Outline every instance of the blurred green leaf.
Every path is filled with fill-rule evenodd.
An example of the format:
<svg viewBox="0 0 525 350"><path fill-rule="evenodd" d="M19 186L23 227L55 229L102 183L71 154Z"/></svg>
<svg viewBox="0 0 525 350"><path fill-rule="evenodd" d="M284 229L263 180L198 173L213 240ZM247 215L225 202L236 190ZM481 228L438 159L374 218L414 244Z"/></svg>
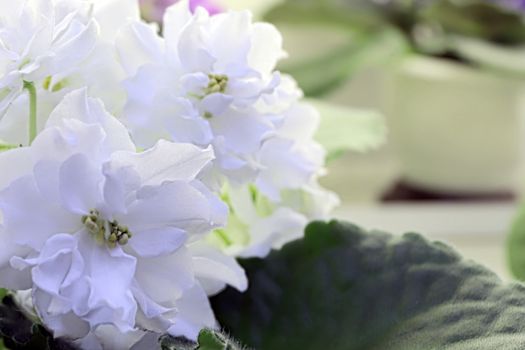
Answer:
<svg viewBox="0 0 525 350"><path fill-rule="evenodd" d="M322 55L306 61L281 66L282 71L291 75L296 79L299 85L304 91L306 96L317 97L323 96L333 91L350 78L357 72L369 67L392 61L399 57L406 52L406 47L400 37L397 33L389 30L385 30L377 33L364 35L357 33L349 40L348 44L344 45Z"/></svg>
<svg viewBox="0 0 525 350"><path fill-rule="evenodd" d="M507 239L506 248L507 246L507 255L509 266L513 275L520 280L525 281L525 205L522 205L512 226L511 231Z"/></svg>
<svg viewBox="0 0 525 350"><path fill-rule="evenodd" d="M307 96L316 97L325 95L338 87L358 71L374 65L382 64L396 59L407 50L407 46L402 36L397 31L379 24L376 19L352 10L347 4L335 1L302 0L300 1L288 1L277 7L267 14L266 19L275 23L298 26L330 26L347 33L347 42L312 59L294 63L281 65L281 70L293 76L297 81ZM312 38L312 44L315 48L316 38Z"/></svg>
<svg viewBox="0 0 525 350"><path fill-rule="evenodd" d="M415 51L427 55L456 60L463 63L513 74L523 74L523 66L520 62L525 44L525 13L509 6L509 2L494 0L395 0L381 1L359 0L288 0L283 4L278 6L267 15L267 19L280 23L335 26L353 32L360 33L360 39L354 43L327 54L316 62L292 69L291 73L295 74L309 96L319 96L335 87L357 70L366 59L360 61L358 57L361 51L367 51L378 38L378 33L396 28L396 32L404 37L403 41ZM321 64L327 61L327 71L326 78L317 79L311 71L313 66ZM345 54L357 63L341 64ZM391 55L383 50L383 64ZM313 82L319 82L316 86Z"/></svg>
<svg viewBox="0 0 525 350"><path fill-rule="evenodd" d="M315 137L317 141L323 145L327 152L327 158L330 160L338 156L347 151L355 151L362 152L379 147L386 141L387 129L383 116L376 112L364 110L360 110L324 102L319 100L309 99L308 102L314 106L320 112L321 120L319 128Z"/></svg>
<svg viewBox="0 0 525 350"><path fill-rule="evenodd" d="M276 23L287 23L297 25L325 25L354 30L358 29L364 31L376 29L378 24L377 19L364 12L353 11L356 9L341 1L335 0L289 0L275 7L266 14L264 20Z"/></svg>
<svg viewBox="0 0 525 350"><path fill-rule="evenodd" d="M211 299L219 322L243 342L260 350L319 349L342 350L497 350L525 350L525 286L521 284L504 285L494 273L473 262L463 259L452 249L441 243L432 243L417 234L407 234L401 237L375 231L367 232L353 225L339 222L324 223L319 222L308 225L304 240L292 242L279 251L274 251L265 259L242 260L251 285L246 293L240 293L231 288Z"/></svg>
<svg viewBox="0 0 525 350"><path fill-rule="evenodd" d="M463 58L479 67L499 73L508 75L510 78L521 79L525 77L525 46L519 47L507 47L486 42L481 40L462 37L449 37L450 48Z"/></svg>
<svg viewBox="0 0 525 350"><path fill-rule="evenodd" d="M446 33L465 37L482 39L486 41L506 45L515 45L525 42L525 24L522 14L494 1L464 1L443 0L432 2L430 6L426 7L419 15L421 21L439 24L439 25Z"/></svg>

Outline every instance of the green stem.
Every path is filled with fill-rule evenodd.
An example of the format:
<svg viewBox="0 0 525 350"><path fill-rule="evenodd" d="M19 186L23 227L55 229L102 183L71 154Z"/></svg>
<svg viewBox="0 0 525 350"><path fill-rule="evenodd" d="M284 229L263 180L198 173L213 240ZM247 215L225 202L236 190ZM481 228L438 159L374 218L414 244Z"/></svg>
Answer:
<svg viewBox="0 0 525 350"><path fill-rule="evenodd" d="M24 81L24 89L28 90L30 101L29 126L29 144L31 144L35 138L37 134L37 96L36 89L33 83L31 82Z"/></svg>

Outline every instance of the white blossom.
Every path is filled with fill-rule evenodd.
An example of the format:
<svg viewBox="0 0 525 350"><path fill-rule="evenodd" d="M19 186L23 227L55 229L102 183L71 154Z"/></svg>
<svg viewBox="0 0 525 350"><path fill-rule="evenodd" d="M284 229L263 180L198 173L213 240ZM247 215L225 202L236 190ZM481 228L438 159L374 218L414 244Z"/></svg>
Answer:
<svg viewBox="0 0 525 350"><path fill-rule="evenodd" d="M13 101L22 91L24 81L32 82L41 81L55 74L62 74L75 68L93 49L98 31L98 27L89 14L90 9L87 3L78 3L79 7L71 7L72 1L29 0L19 1L1 0L0 5L0 87L2 91L0 111L4 112Z"/></svg>
<svg viewBox="0 0 525 350"><path fill-rule="evenodd" d="M3 214L3 225L0 236L5 245L0 254L0 286L16 290L31 290L34 307L39 317L57 336L82 341L93 337L101 325L110 326L120 333L131 333L146 330L162 333L167 331L194 339L201 328L216 326L207 295L228 283L242 290L247 287L244 273L234 260L209 247L201 248L201 238L211 230L225 223L227 211L225 205L196 177L213 159L212 148L202 149L190 144L177 144L162 140L150 149L138 154L123 125L105 111L101 102L87 97L85 89L68 94L51 115L46 126L30 146L0 154L0 163L4 168L11 159L16 158L15 170L0 178L0 208Z"/></svg>
<svg viewBox="0 0 525 350"><path fill-rule="evenodd" d="M273 136L264 142L260 152L258 161L263 167L254 182L246 187L232 184L223 186L223 199L229 204L230 215L227 227L216 231L208 237L208 242L221 248L230 255L245 257L265 257L271 249L279 249L286 243L302 237L307 224L313 220L323 220L328 218L332 211L339 203L338 197L333 193L322 188L318 183L319 177L324 174L324 150L313 138L319 122L319 116L316 110L309 105L295 102L283 113L284 117Z"/></svg>
<svg viewBox="0 0 525 350"><path fill-rule="evenodd" d="M229 254L245 256L264 256L269 250L301 236L307 223L313 219L325 218L337 203L337 197L319 187L317 180L324 172L324 149L312 139L319 124L319 114L311 107L301 102L302 93L293 79L275 70L276 64L284 55L281 36L273 26L263 23L253 23L249 12L228 12L210 17L203 8L190 14L187 1L182 1L168 9L164 18L163 36L158 36L154 29L141 22L132 22L122 30L117 40L121 60L130 77L125 83L129 97L124 112L124 119L140 146L149 147L160 139L190 142L201 147L213 146L216 156L212 169L203 177L227 198L231 197L229 222L226 229L217 231L208 241L226 249ZM309 204L322 192L326 199L314 213L283 194L301 193ZM271 209L262 211L258 207L260 203L249 203L249 194L258 192ZM236 206L242 206L237 214Z"/></svg>
<svg viewBox="0 0 525 350"><path fill-rule="evenodd" d="M126 121L139 145L146 147L151 146L160 138L192 143L204 147L212 145L218 158L214 162L219 174L237 182L243 182L254 177L259 166L256 162L256 154L265 138L274 131L271 113L261 113L256 105L262 96L272 94L280 81L280 74L274 70L276 63L284 54L281 47L282 40L277 30L269 24L251 22L250 12L230 12L211 16L201 7L192 15L187 1L181 1L168 9L164 18L163 37L159 37L153 28L141 22L130 23L121 33L117 42L121 59L130 76L126 84L128 99L124 114Z"/></svg>
<svg viewBox="0 0 525 350"><path fill-rule="evenodd" d="M36 89L38 129L42 129L50 113L68 92L78 88L88 87L90 95L102 98L111 111L116 113L121 111L126 94L120 84L124 77L124 72L117 60L114 42L118 29L130 20L139 18L139 11L137 1L121 0L0 0L0 117L0 143L16 145L21 144L28 145L29 94L24 89L24 82L32 83Z"/></svg>

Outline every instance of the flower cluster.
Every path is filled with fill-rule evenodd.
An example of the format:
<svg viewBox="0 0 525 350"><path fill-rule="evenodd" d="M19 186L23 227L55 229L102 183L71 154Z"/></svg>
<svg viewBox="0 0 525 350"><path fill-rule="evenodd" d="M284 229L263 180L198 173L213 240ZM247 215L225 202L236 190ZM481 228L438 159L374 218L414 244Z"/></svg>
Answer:
<svg viewBox="0 0 525 350"><path fill-rule="evenodd" d="M269 24L252 22L250 12L228 12L212 16L201 6L192 14L188 1L181 1L167 10L160 35L156 26L140 21L138 2L127 0L32 0L16 1L0 0L0 150L0 240L0 287L21 293L38 319L58 337L64 337L87 349L126 349L152 339L149 335L165 333L195 339L200 329L217 327L208 299L228 285L243 291L249 282L235 257L263 256L300 236L309 220L326 217L337 203L337 197L318 185L318 179L323 173L324 149L312 139L320 121L315 109L301 101L302 94L292 78L274 70L279 59L285 57L279 32Z"/></svg>
<svg viewBox="0 0 525 350"><path fill-rule="evenodd" d="M278 60L286 56L282 48L282 37L274 27L265 23L253 23L249 12L231 12L211 16L201 7L192 15L187 5L182 3L168 9L164 17L162 36L157 35L154 29L139 21L132 22L121 31L117 45L121 61L130 77L125 82L128 98L122 116L138 145L145 148L150 147L160 138L214 148L216 158L213 165L206 175L208 183L218 191L230 206L229 228L216 231L208 240L234 255L245 256L265 256L269 250L300 236L307 222L313 219L325 217L337 203L337 198L319 187L316 179L323 173L324 151L313 139L319 120L316 110L301 102L302 94L291 77L279 73L275 68Z"/></svg>

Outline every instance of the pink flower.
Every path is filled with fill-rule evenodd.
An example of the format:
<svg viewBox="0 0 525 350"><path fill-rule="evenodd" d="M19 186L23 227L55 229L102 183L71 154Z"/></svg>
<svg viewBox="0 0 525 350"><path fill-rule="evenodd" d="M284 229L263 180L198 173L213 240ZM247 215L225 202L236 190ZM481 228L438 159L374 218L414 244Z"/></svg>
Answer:
<svg viewBox="0 0 525 350"><path fill-rule="evenodd" d="M177 2L179 0L140 0L140 5L143 17L148 21L161 22L164 13L167 8ZM216 4L214 0L190 0L190 6L193 11L199 6L206 8L208 12L212 15L217 13L222 12L222 9Z"/></svg>

